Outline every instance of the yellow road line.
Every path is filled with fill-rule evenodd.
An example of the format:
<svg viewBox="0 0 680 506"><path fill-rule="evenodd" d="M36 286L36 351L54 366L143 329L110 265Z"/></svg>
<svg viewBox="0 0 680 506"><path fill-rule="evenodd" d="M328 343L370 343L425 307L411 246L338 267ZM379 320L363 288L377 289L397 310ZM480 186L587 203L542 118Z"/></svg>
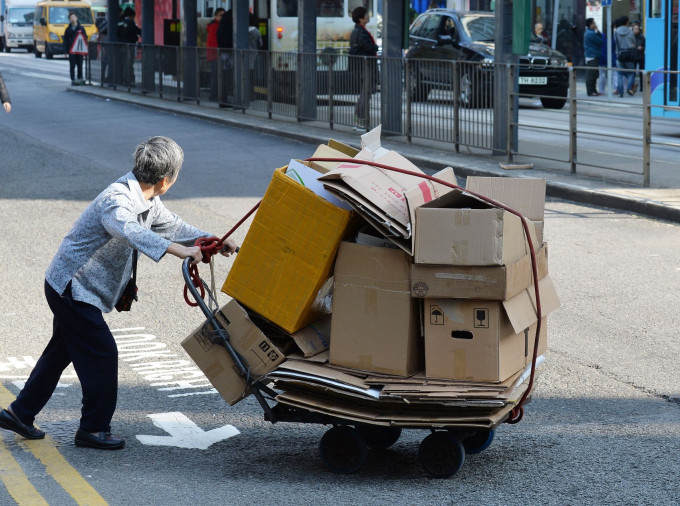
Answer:
<svg viewBox="0 0 680 506"><path fill-rule="evenodd" d="M48 436L42 440L22 440L22 446L33 454L45 467L47 472L74 500L77 504L88 505L103 505L108 504L98 493L68 462L59 452L53 440ZM10 404L14 399L11 393L0 383L0 405L4 408ZM18 504L34 504L27 495L19 500L13 495Z"/></svg>
<svg viewBox="0 0 680 506"><path fill-rule="evenodd" d="M20 505L24 504L29 505L49 505L30 482L21 467L14 458L2 440L0 438L0 479L11 497Z"/></svg>

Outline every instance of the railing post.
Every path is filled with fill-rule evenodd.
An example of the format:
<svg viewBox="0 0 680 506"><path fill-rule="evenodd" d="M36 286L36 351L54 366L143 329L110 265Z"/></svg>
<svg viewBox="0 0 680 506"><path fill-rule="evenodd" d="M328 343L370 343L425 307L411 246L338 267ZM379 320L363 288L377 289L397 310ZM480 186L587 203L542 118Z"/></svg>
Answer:
<svg viewBox="0 0 680 506"><path fill-rule="evenodd" d="M198 47L194 47L195 55L195 76L196 104L200 106L200 91L201 87L200 78L200 53Z"/></svg>
<svg viewBox="0 0 680 506"><path fill-rule="evenodd" d="M569 70L569 155L570 171L572 174L576 174L577 156L577 112L576 89L576 72L574 72L573 67L569 67L568 72Z"/></svg>
<svg viewBox="0 0 680 506"><path fill-rule="evenodd" d="M459 129L460 115L460 94L459 63L455 59L452 63L453 69L452 76L453 74L453 102L454 106L453 111L453 137L456 154L460 152L460 133Z"/></svg>
<svg viewBox="0 0 680 506"><path fill-rule="evenodd" d="M507 110L508 121L507 136L507 162L513 162L513 143L515 136L515 129L517 126L514 122L514 107L515 99L514 88L509 87ZM514 83L514 66L511 64L506 64L507 74L506 78L508 83Z"/></svg>
<svg viewBox="0 0 680 506"><path fill-rule="evenodd" d="M651 118L651 77L649 72L643 71L644 86L643 95L643 187L650 187L650 178L651 144L652 140L651 135L652 131Z"/></svg>
<svg viewBox="0 0 680 506"><path fill-rule="evenodd" d="M337 55L333 54L328 56L328 96L329 118L329 127L332 131L334 127L334 67L337 61Z"/></svg>
<svg viewBox="0 0 680 506"><path fill-rule="evenodd" d="M408 59L404 59L404 79L406 95L406 127L405 132L408 144L412 143L412 131L411 96L411 74L410 67L412 63Z"/></svg>
<svg viewBox="0 0 680 506"><path fill-rule="evenodd" d="M369 73L369 66L371 62L368 56L363 56L363 77L361 85L361 92L364 99L364 108L365 130L368 132L371 128L370 107L372 83L371 82L372 77Z"/></svg>
<svg viewBox="0 0 680 506"><path fill-rule="evenodd" d="M272 119L273 107L273 90L274 86L273 73L273 65L274 63L272 53L273 52L269 51L266 58L267 62L267 105L268 119Z"/></svg>

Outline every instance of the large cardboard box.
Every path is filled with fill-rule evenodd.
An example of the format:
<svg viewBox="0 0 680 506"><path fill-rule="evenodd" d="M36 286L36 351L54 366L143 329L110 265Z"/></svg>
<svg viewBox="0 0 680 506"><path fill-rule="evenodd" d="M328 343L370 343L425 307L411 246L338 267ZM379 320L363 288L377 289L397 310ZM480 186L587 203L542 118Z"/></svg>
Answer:
<svg viewBox="0 0 680 506"><path fill-rule="evenodd" d="M531 362L537 320L533 285L508 301L488 301L457 299L424 299L424 326L426 375L430 377L491 382L502 382ZM543 354L547 348L547 315L559 306L559 301L550 277L545 277L539 283L542 311L541 334L538 353Z"/></svg>
<svg viewBox="0 0 680 506"><path fill-rule="evenodd" d="M224 346L215 343L210 339L214 331L212 325L206 322L198 328L181 343L185 350L224 399L232 406L250 394L247 385L240 375L234 362ZM217 312L216 319L227 332L232 345L247 364L253 377L259 377L272 370L286 359L283 352L254 325L243 308L233 299Z"/></svg>
<svg viewBox="0 0 680 506"><path fill-rule="evenodd" d="M315 297L330 274L338 246L346 232L350 221L351 212L339 208L285 175L285 167L276 170L223 287L222 290L244 305L285 330L292 333L321 318L324 314L313 309Z"/></svg>
<svg viewBox="0 0 680 506"><path fill-rule="evenodd" d="M506 300L511 298L530 286L533 281L533 273L531 255L527 254L515 262L502 266L464 266L413 264L411 268L411 293L414 298L441 298ZM547 243L536 252L538 279L545 277L548 273L548 266Z"/></svg>
<svg viewBox="0 0 680 506"><path fill-rule="evenodd" d="M331 328L330 363L337 365L373 372L406 376L422 369L422 341L419 336L417 300L410 297L410 257L401 250L342 242L339 249L334 274L335 280Z"/></svg>
<svg viewBox="0 0 680 506"><path fill-rule="evenodd" d="M488 265L505 265L515 262L530 252L520 217L505 210L491 205L461 190L452 190L439 198L416 208L415 245L415 262L424 264L481 266ZM533 244L538 245L532 221L527 221Z"/></svg>

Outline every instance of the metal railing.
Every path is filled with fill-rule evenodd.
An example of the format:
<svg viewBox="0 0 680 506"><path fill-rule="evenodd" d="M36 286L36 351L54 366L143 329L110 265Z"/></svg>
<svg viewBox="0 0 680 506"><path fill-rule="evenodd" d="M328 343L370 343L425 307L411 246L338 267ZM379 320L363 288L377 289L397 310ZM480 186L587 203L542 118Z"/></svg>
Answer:
<svg viewBox="0 0 680 506"><path fill-rule="evenodd" d="M493 87L494 77L505 73L510 83L525 71L522 66L476 62L359 57L327 52L312 54L167 46L135 45L99 42L90 52L87 70L90 83L154 97L215 107L231 108L272 118L277 115L324 123L332 130L338 126L368 129L382 123L383 130L408 142L434 141L452 146L457 153L462 145L470 152L499 154L498 146L494 147L494 118ZM637 71L644 83L641 103L630 104L632 118L638 118L642 126L639 136L621 132L601 131L586 124L593 119L588 111L604 100L585 96L576 75L587 68L563 68L558 71L568 73L568 87L559 97L546 87L545 95L532 92L532 100L540 100L546 108L552 108L541 122L525 118L524 107L517 121L514 96L526 101L522 88L509 92L507 102L494 108L507 107L507 145L503 150L508 161L527 157L542 161L546 168L588 175L596 169L614 179L635 177L648 187L650 183L652 146L680 147L677 143L655 140L652 134L652 109L650 94L651 71ZM587 149L598 139L624 142L630 151L626 163L616 163L591 154L598 150ZM551 149L535 141L537 132L555 138ZM630 154L631 146L635 146L636 154ZM614 77L618 69L610 69ZM666 112L675 108L663 107Z"/></svg>

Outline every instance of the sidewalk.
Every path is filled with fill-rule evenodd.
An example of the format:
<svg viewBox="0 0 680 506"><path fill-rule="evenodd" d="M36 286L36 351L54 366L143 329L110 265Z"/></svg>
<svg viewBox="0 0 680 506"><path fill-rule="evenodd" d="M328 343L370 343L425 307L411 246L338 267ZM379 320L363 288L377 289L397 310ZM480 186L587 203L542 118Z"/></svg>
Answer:
<svg viewBox="0 0 680 506"><path fill-rule="evenodd" d="M532 170L503 170L498 162L505 162L504 157L466 155L437 147L393 141L388 137L383 139L383 146L398 151L422 169L430 173L451 165L458 177L467 175L490 176L537 177L547 179L547 196L555 197L600 207L607 207L671 221L680 222L680 170L677 174L677 184L670 188L631 186L560 172L541 170L539 161ZM286 137L314 144L326 143L330 137L352 145L357 145L360 133L344 128L333 130L312 123L299 122L292 118L279 118L270 120L263 116L252 114L244 114L240 111L198 106L193 103L183 103L138 95L95 86L69 87L68 91L76 92L207 120L241 128L249 128L268 134Z"/></svg>

